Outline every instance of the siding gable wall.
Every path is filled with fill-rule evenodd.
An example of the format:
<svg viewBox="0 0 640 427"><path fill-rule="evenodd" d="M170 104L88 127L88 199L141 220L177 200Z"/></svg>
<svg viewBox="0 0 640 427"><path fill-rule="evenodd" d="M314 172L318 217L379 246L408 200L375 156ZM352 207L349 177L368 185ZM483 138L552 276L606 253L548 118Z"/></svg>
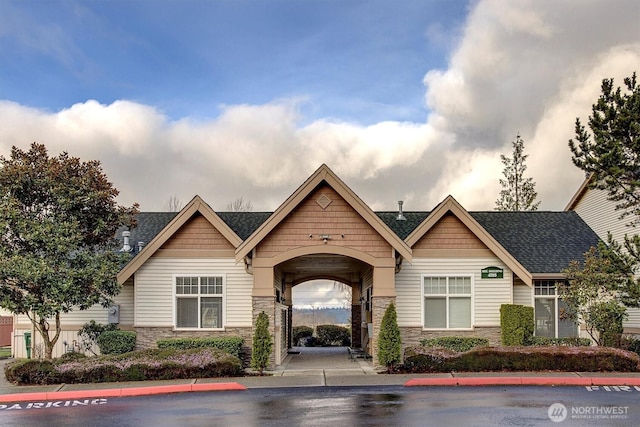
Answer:
<svg viewBox="0 0 640 427"><path fill-rule="evenodd" d="M304 199L283 221L279 223L271 233L260 242L256 249L258 257L269 258L290 250L301 247L324 245L320 235L330 235L329 245L348 247L366 252L375 257L390 257L392 253L392 246L336 192L328 184L321 184ZM324 208L317 202L323 196L330 200L329 205Z"/></svg>
<svg viewBox="0 0 640 427"><path fill-rule="evenodd" d="M587 189L573 209L593 230L602 240L606 242L608 232L611 232L613 239L620 243L624 242L624 238L625 234L631 235L640 233L639 227L631 227L627 225L633 218L629 217L622 219L619 218L620 212L615 210L615 202L608 200L606 191L597 189ZM640 309L636 308L631 308L627 310L629 315L628 319L624 322L624 326L630 328L640 328Z"/></svg>
<svg viewBox="0 0 640 427"><path fill-rule="evenodd" d="M488 249L486 245L461 222L456 216L451 213L447 213L414 245L412 249Z"/></svg>
<svg viewBox="0 0 640 427"><path fill-rule="evenodd" d="M169 239L163 245L160 249L186 249L191 250L195 249L212 250L235 250L234 246L201 214L197 213L186 223Z"/></svg>

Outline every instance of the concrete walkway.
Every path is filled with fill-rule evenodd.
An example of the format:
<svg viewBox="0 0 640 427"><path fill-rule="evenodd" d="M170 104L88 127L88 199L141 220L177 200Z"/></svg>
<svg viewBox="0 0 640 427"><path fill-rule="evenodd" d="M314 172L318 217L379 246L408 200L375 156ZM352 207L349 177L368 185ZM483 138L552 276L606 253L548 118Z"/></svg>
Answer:
<svg viewBox="0 0 640 427"><path fill-rule="evenodd" d="M272 374L278 376L300 376L318 374L355 375L376 375L371 360L362 358L351 359L346 347L295 347L290 350L288 355L282 364L278 366Z"/></svg>

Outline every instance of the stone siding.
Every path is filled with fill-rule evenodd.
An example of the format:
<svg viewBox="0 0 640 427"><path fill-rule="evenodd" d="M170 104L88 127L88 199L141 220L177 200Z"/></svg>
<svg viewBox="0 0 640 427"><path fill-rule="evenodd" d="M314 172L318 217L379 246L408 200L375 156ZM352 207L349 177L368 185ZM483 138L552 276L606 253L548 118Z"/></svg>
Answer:
<svg viewBox="0 0 640 427"><path fill-rule="evenodd" d="M273 350L270 356L268 369L274 369L276 365L275 356L275 312L276 304L273 297L253 297L253 325L256 325L257 316L263 311L267 314L269 321L269 330L271 335L273 346ZM252 336L249 342L249 347L252 347Z"/></svg>
<svg viewBox="0 0 640 427"><path fill-rule="evenodd" d="M472 331L425 331L420 327L400 327L403 351L405 348L413 346L419 346L421 340L434 338L455 336L456 337L469 337L484 338L488 339L491 346L497 346L501 345L501 327L477 327Z"/></svg>
<svg viewBox="0 0 640 427"><path fill-rule="evenodd" d="M373 333L373 337L370 342L370 353L373 358L373 365L376 367L380 367L377 356L377 342L380 332L381 322L387 307L393 302L395 305L395 297L374 297L372 299L372 313Z"/></svg>
<svg viewBox="0 0 640 427"><path fill-rule="evenodd" d="M171 327L134 327L136 334L136 350L140 350L150 348L157 348L157 340L161 339L182 338L238 336L244 338L244 344L241 351L241 356L244 366L248 366L250 361L253 329L249 327L243 328L227 328L223 331L183 331L175 330Z"/></svg>

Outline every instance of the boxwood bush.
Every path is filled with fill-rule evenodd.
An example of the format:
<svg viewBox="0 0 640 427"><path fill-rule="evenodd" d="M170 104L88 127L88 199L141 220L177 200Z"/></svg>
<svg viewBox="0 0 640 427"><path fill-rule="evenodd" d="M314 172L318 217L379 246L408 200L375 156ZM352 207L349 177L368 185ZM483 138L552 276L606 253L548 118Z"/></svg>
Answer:
<svg viewBox="0 0 640 427"><path fill-rule="evenodd" d="M321 346L347 346L351 345L350 332L348 328L335 325L320 325L316 327L316 336Z"/></svg>
<svg viewBox="0 0 640 427"><path fill-rule="evenodd" d="M510 304L503 304L500 308L501 341L503 345L509 346L514 345L518 346L525 345L531 341L534 331L534 311L533 307Z"/></svg>
<svg viewBox="0 0 640 427"><path fill-rule="evenodd" d="M101 354L105 355L114 354L121 354L130 352L135 350L136 338L135 332L131 331L114 330L112 331L106 331L100 334L97 341Z"/></svg>
<svg viewBox="0 0 640 427"><path fill-rule="evenodd" d="M234 336L227 336L223 337L206 337L184 338L177 338L161 339L156 342L158 348L162 349L169 348L181 350L185 350L197 348L216 348L224 351L236 357L241 358L241 353L244 340L242 337Z"/></svg>
<svg viewBox="0 0 640 427"><path fill-rule="evenodd" d="M421 340L421 345L425 347L438 347L448 349L457 352L464 352L476 347L484 347L489 346L489 342L487 338L471 337L443 337Z"/></svg>
<svg viewBox="0 0 640 427"><path fill-rule="evenodd" d="M431 348L420 346L405 348L404 361L405 371L418 373L439 372L446 372L519 371L550 371L590 372L605 371L635 372L640 371L640 357L632 352L613 348L599 347L540 346L488 347L477 348L461 353L442 348Z"/></svg>

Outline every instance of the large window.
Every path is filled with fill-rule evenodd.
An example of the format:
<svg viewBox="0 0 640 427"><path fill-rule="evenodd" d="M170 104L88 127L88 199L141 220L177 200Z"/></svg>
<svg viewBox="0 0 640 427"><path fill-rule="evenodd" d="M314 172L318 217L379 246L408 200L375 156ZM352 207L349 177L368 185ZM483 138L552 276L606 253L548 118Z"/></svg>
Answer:
<svg viewBox="0 0 640 427"><path fill-rule="evenodd" d="M574 337L578 337L578 332L576 323L567 318L567 305L557 296L555 280L540 280L534 282L534 295L535 303L534 307L535 313L535 335L540 336L553 338Z"/></svg>
<svg viewBox="0 0 640 427"><path fill-rule="evenodd" d="M430 329L471 329L472 307L471 299L472 289L472 281L471 277L447 276L439 276L435 277L425 276L423 279L423 299L424 327Z"/></svg>
<svg viewBox="0 0 640 427"><path fill-rule="evenodd" d="M176 299L176 327L181 328L206 328L211 329L223 327L223 308L224 292L223 277L219 276L210 277L192 276L187 277L176 277L175 281Z"/></svg>

